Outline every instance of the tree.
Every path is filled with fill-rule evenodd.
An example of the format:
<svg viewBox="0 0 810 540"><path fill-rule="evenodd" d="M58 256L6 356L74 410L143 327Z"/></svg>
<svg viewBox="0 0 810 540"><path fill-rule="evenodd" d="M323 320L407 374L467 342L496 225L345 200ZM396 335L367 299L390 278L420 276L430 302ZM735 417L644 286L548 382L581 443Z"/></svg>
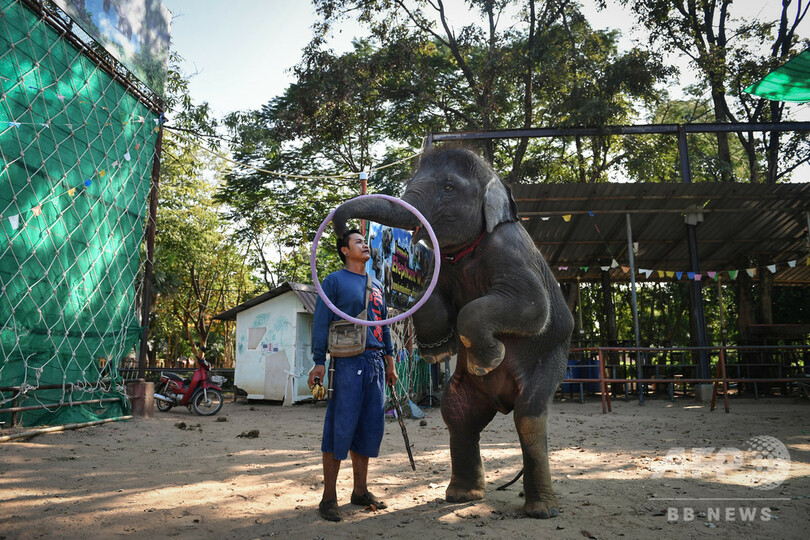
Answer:
<svg viewBox="0 0 810 540"><path fill-rule="evenodd" d="M152 339L170 363L179 354L200 355L198 347L206 345L220 325L211 316L240 302L255 290L250 276L252 269L244 264L243 250L229 237L227 223L222 219L212 198L218 178L223 174L222 166L200 147L216 147L215 131L216 123L211 117L207 102L197 106L188 94L188 79L177 67L180 58L173 54L167 88L166 113L169 123L163 137L156 237L153 310L150 322ZM228 342L228 335L216 341Z"/></svg>
<svg viewBox="0 0 810 540"><path fill-rule="evenodd" d="M715 122L779 122L789 118L783 103L769 101L744 93L743 89L765 76L768 72L789 60L810 43L806 40L800 41L797 31L809 8L801 1L783 0L779 16L771 20L747 20L733 17L732 0L619 0L622 4L630 7L650 33L650 42L659 44L665 50L686 55L700 76L703 88L709 92ZM760 134L740 132L735 135L745 150L748 163L748 178L750 182L777 182L810 158L806 135L791 134L789 145L780 147L780 135L777 131ZM731 152L728 134L717 133L718 158L722 166L723 181L733 181Z"/></svg>

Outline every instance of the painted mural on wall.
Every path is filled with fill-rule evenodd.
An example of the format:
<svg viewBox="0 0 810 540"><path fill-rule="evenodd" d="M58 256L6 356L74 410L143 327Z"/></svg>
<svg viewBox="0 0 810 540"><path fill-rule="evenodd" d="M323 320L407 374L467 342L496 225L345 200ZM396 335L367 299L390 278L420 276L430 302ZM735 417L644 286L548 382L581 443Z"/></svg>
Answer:
<svg viewBox="0 0 810 540"><path fill-rule="evenodd" d="M250 351L261 356L265 356L278 351L282 348L288 346L294 346L295 340L292 324L285 315L276 315L266 312L258 312L254 319L246 321L247 332L242 332L238 337L237 347L239 353Z"/></svg>
<svg viewBox="0 0 810 540"><path fill-rule="evenodd" d="M403 230L369 222L369 244L371 251L371 257L367 264L367 270L384 285L386 303L389 307L402 311L407 310L415 301L416 297L427 285L427 274L432 266L433 252L424 246L413 242L410 233Z"/></svg>

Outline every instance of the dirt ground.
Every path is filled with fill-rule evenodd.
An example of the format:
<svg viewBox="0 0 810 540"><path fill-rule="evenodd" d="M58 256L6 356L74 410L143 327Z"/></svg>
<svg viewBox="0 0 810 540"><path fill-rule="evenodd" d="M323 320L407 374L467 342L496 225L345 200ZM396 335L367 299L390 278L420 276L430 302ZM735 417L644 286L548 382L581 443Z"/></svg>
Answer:
<svg viewBox="0 0 810 540"><path fill-rule="evenodd" d="M443 500L450 473L448 437L438 409L427 409L426 427L412 419L405 420L416 460L416 473L410 469L398 423L388 420L380 458L371 461L371 490L389 503L389 509L378 511L350 505L351 468L345 463L337 485L344 521L327 523L316 515L321 490L320 437L325 406L311 403L288 408L264 403L228 402L217 416L203 419L180 408L145 418L35 437L26 441L0 443L0 538L109 538L134 535L146 538L433 538L689 538L698 537L807 538L810 519L810 401L785 398L752 400L732 399L730 415L686 399L676 401L614 402L614 413L602 415L599 400L555 402L550 421L550 441L553 482L562 508L560 517L539 521L522 516L521 482L504 491L494 491L521 470L521 454L511 416L498 415L481 437L488 485L486 500L452 505ZM772 489L760 489L775 474L767 461L757 460L748 440L757 436L775 437L789 449L790 466L785 482ZM260 432L256 438L238 437L251 429Z"/></svg>

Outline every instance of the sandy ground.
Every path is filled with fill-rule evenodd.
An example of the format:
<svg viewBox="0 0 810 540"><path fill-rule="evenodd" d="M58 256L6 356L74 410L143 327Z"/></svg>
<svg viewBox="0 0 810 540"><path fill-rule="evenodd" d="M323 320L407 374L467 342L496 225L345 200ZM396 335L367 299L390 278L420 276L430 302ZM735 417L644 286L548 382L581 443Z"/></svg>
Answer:
<svg viewBox="0 0 810 540"><path fill-rule="evenodd" d="M351 473L346 462L337 486L344 518L340 524L321 521L316 512L322 486L319 444L325 406L308 404L288 408L264 403L228 402L217 416L204 419L179 409L142 418L0 444L0 538L112 538L120 536L195 538L529 538L685 538L700 537L807 538L810 516L810 401L776 398L758 400L732 399L730 415L689 401L614 402L614 412L603 416L599 400L556 402L551 416L550 441L553 481L561 506L561 516L548 520L529 519L522 514L521 482L504 491L494 490L521 469L521 455L511 416L498 415L481 437L488 484L486 500L454 505L442 501L450 470L447 433L437 409L427 409L426 427L413 419L405 420L416 459L417 472L410 471L398 423L388 420L380 458L371 461L371 490L389 503L389 509L376 511L350 505ZM773 472L766 461L762 474L745 441L763 435L777 438L788 447L791 462L787 480L774 489L756 489L751 482ZM258 438L239 438L241 432L259 430ZM704 458L692 448L710 448ZM662 463L669 468L656 478ZM727 475L717 466L726 462ZM719 460L718 448L728 448Z"/></svg>

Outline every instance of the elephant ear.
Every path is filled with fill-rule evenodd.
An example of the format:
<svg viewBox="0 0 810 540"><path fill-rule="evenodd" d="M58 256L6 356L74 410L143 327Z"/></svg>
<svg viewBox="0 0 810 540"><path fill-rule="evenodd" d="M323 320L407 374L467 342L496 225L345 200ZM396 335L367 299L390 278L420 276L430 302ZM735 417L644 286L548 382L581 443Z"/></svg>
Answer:
<svg viewBox="0 0 810 540"><path fill-rule="evenodd" d="M487 232L491 233L498 224L505 222L513 222L518 221L517 207L512 195L511 191L498 177L493 177L487 185L485 190L484 199L484 215Z"/></svg>

